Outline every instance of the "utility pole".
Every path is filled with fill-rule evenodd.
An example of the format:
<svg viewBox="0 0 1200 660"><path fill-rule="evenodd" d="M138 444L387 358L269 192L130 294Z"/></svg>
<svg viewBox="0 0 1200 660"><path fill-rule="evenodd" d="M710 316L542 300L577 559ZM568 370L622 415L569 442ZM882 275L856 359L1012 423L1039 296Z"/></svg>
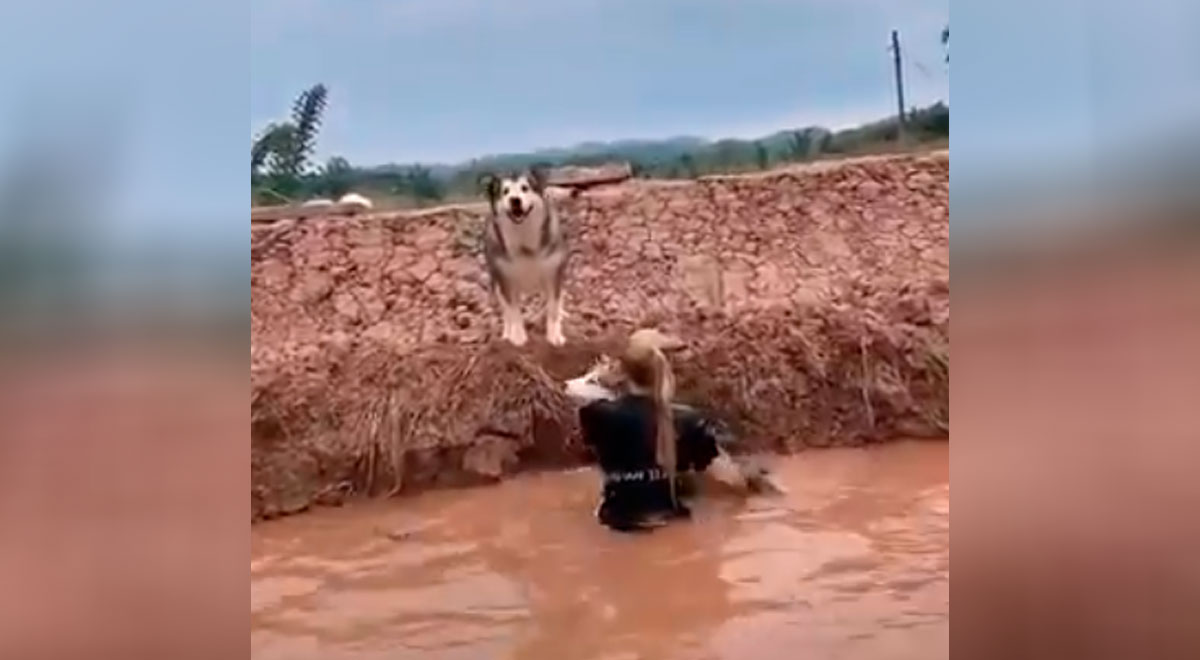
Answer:
<svg viewBox="0 0 1200 660"><path fill-rule="evenodd" d="M894 30L891 33L892 48L897 96L898 108L899 130L902 139L906 131L906 118L904 101L901 58L898 31Z"/></svg>

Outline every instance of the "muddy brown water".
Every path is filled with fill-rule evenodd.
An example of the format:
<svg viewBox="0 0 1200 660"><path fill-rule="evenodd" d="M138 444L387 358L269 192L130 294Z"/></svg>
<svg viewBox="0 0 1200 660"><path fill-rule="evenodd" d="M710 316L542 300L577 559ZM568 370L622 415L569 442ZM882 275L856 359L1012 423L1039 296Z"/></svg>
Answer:
<svg viewBox="0 0 1200 660"><path fill-rule="evenodd" d="M592 469L522 476L498 485L356 504L259 524L251 529L251 646L253 658L426 658L449 659L500 658L592 659L659 658L948 658L949 620L949 445L945 442L899 442L870 448L811 451L778 460L774 467L791 492L777 498L708 498L695 506L694 519L642 535L616 535L594 522L598 477Z"/></svg>

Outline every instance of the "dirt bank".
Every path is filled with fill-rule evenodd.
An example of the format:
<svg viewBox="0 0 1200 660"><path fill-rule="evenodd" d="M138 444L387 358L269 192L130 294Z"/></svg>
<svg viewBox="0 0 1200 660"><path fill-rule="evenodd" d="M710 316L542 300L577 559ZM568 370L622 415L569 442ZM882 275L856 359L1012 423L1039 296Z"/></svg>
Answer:
<svg viewBox="0 0 1200 660"><path fill-rule="evenodd" d="M944 155L847 162L838 166L663 185L636 182L560 202L574 241L568 296L567 346L556 350L540 342L540 320L530 314L534 344L519 351L493 341L499 325L487 298L475 242L481 220L476 210L460 207L409 214L284 222L252 232L252 515L255 519L303 509L314 502L337 502L350 493L384 493L496 479L513 470L582 461L572 412L551 379L575 373L638 324L660 323L692 341L680 364L682 393L725 414L754 448L783 450L869 442L896 435L940 435L948 419L948 160Z"/></svg>

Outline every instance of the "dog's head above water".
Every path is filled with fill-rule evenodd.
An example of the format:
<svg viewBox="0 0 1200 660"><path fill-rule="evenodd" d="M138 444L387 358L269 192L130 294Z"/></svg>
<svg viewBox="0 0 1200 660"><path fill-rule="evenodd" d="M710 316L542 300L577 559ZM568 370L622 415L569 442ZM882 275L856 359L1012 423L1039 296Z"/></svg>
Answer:
<svg viewBox="0 0 1200 660"><path fill-rule="evenodd" d="M533 168L525 172L501 176L491 174L485 175L482 179L486 195L494 213L505 216L517 225L536 213L540 213L545 207L546 172L540 168Z"/></svg>

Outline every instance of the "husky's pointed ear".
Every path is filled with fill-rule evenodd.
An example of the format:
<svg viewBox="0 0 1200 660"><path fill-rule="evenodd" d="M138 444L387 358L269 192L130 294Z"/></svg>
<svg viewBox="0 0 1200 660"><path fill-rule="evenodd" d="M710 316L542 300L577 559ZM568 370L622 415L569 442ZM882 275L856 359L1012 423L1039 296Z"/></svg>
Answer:
<svg viewBox="0 0 1200 660"><path fill-rule="evenodd" d="M549 169L547 165L543 164L533 164L528 171L528 179L536 191L540 193L544 191L547 185L549 177Z"/></svg>
<svg viewBox="0 0 1200 660"><path fill-rule="evenodd" d="M500 193L500 187L501 183L499 177L492 173L484 173L479 177L478 184L488 201L494 203L499 199Z"/></svg>

